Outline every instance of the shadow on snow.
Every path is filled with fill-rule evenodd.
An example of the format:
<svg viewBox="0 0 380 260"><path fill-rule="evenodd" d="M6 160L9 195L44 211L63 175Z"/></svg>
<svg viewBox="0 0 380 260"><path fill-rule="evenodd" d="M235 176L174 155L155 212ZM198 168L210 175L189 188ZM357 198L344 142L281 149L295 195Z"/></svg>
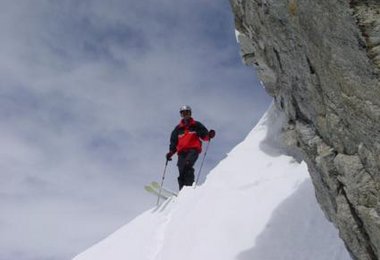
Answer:
<svg viewBox="0 0 380 260"><path fill-rule="evenodd" d="M315 198L313 186L310 179L302 183L297 190L288 198L274 211L270 220L261 234L257 237L254 247L239 254L237 258L239 260L302 260L306 259L311 260L347 260L351 259L342 241L338 236L338 230L326 219Z"/></svg>

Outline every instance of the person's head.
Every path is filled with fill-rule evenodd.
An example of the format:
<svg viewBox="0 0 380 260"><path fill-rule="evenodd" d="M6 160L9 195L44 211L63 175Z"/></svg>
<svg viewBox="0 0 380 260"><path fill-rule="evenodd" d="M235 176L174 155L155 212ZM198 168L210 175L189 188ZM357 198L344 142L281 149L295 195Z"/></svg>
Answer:
<svg viewBox="0 0 380 260"><path fill-rule="evenodd" d="M187 119L191 117L192 113L191 107L187 105L185 105L181 107L180 110L180 114L183 119Z"/></svg>

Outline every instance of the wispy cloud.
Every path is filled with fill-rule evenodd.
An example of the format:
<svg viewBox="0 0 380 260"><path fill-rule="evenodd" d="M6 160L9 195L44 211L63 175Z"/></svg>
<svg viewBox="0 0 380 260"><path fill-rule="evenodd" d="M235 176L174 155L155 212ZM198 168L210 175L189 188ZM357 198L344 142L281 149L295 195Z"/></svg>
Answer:
<svg viewBox="0 0 380 260"><path fill-rule="evenodd" d="M65 259L87 247L152 205L152 198L141 189L143 183L160 178L170 133L179 119L178 109L181 104L191 104L196 119L218 131L205 166L205 173L248 132L266 108L269 101L254 76L254 72L240 64L228 3L199 0L125 1L68 1L42 0L37 1L3 1L0 13L0 29L2 36L0 43L0 143L0 178L0 205L2 213L0 217L0 259L45 259ZM166 184L176 188L177 169L172 162Z"/></svg>

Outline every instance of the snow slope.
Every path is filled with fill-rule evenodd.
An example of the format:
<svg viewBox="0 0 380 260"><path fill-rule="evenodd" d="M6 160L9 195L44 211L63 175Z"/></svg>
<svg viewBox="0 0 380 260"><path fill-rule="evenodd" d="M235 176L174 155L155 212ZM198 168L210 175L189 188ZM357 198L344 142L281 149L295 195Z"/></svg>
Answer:
<svg viewBox="0 0 380 260"><path fill-rule="evenodd" d="M265 139L267 131L266 115L243 142L236 146L209 174L205 183L197 188L187 187L182 190L177 198L171 198L159 207L147 211L105 239L74 258L76 260L211 260L298 260L340 260L351 259L348 254L333 225L326 220L315 199L313 189L304 163L299 164L290 157L284 155L273 157L260 150L260 143Z"/></svg>

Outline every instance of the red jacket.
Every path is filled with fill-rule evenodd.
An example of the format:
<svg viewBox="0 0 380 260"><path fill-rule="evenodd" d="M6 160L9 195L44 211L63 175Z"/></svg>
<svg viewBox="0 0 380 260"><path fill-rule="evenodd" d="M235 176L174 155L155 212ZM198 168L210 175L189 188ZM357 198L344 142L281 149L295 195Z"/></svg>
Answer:
<svg viewBox="0 0 380 260"><path fill-rule="evenodd" d="M202 149L202 140L209 141L209 137L207 128L202 124L200 122L196 121L191 117L186 125L184 119L182 119L172 132L170 140L170 151L174 153L176 152L180 153L189 150L194 149L201 153Z"/></svg>

